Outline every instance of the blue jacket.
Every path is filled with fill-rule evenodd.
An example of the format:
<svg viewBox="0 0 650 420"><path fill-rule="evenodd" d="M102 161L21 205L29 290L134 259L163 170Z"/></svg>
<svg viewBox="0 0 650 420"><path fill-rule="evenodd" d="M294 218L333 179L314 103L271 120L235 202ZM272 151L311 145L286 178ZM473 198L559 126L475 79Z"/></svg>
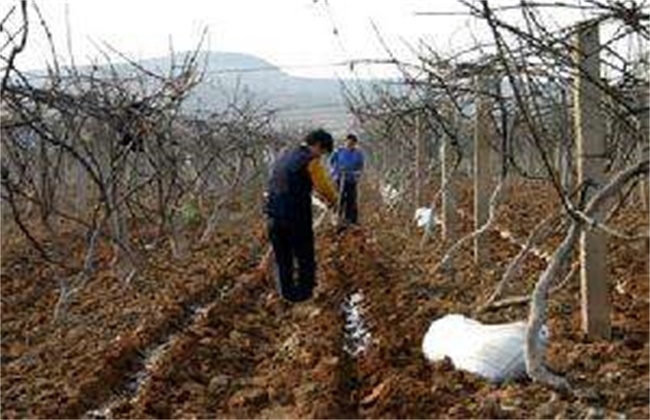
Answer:
<svg viewBox="0 0 650 420"><path fill-rule="evenodd" d="M364 157L362 152L358 148L351 149L344 147L339 147L332 155L330 159L330 164L333 177L338 181L340 180L342 174L345 174L345 180L355 182L357 181L364 167Z"/></svg>

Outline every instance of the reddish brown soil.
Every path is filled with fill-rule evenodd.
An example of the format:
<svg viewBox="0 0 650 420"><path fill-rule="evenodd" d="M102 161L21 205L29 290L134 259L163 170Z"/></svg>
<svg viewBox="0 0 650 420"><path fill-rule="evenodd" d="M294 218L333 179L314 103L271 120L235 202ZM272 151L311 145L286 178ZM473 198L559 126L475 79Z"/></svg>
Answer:
<svg viewBox="0 0 650 420"><path fill-rule="evenodd" d="M471 316L495 286L508 262L519 250L494 231L487 232L487 252L492 262L481 269L473 264L470 246L463 248L454 259L453 271L433 272L449 245L435 236L424 248L420 248L420 233L408 222L413 215L385 213L372 191L364 191L363 226L338 233L326 226L318 235L319 288L312 302L291 306L279 301L269 282L251 273L263 245L260 227L219 232L209 246L194 249L187 261L175 262L164 248L150 253L151 266L127 288L111 276L104 256L97 275L70 305L65 323L52 324L52 312L58 295L54 269L48 269L20 243L2 251L2 417L81 417L108 406L112 417L369 418L479 417L484 418L619 417L649 418L648 245L611 240L608 259L611 278L613 338L609 341L591 341L580 332L579 284L577 278L552 295L549 310L550 342L547 361L551 369L567 377L575 392L564 396L525 379L498 385L454 369L449 362L427 363L421 353L421 340L431 321L453 311ZM524 241L529 230L555 206L549 187L538 182L510 186L496 225ZM363 313L373 335L367 352L353 358L343 351L343 318L341 304L346 296L359 289L364 293ZM540 258L529 256L515 282L506 289L506 296L528 294L545 265ZM639 212L632 202L615 217L614 226L627 229L647 229L647 213ZM528 306L519 304L483 313L477 317L486 323L525 319ZM462 234L471 229L470 188L464 184L460 201L465 212L458 224ZM163 350L155 363L145 366L146 355L163 343ZM137 389L131 387L136 375L147 377ZM540 247L551 248L560 239L557 234ZM192 308L204 307L199 315Z"/></svg>

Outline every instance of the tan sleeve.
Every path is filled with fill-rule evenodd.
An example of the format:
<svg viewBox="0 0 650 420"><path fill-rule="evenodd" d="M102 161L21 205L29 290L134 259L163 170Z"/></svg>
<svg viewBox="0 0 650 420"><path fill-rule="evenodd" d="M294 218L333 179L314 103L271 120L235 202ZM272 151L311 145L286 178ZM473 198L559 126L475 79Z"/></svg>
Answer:
<svg viewBox="0 0 650 420"><path fill-rule="evenodd" d="M337 204L338 200L338 196L333 183L319 159L312 159L308 166L308 170L313 184L318 194L324 197L332 206Z"/></svg>

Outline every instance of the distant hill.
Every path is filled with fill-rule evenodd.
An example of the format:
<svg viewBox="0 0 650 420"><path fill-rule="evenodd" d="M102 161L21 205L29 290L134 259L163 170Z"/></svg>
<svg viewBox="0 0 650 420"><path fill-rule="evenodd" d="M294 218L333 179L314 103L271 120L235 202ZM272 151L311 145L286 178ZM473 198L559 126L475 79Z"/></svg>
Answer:
<svg viewBox="0 0 650 420"><path fill-rule="evenodd" d="M288 125L294 127L308 127L321 126L339 135L350 129L353 120L344 102L342 81L334 79L296 77L286 73L276 66L256 56L241 53L225 52L202 52L199 56L199 68L203 73L202 81L193 90L184 105L186 111L207 114L223 110L236 96L240 99L251 99L256 106L270 110L276 110L276 121L281 125ZM139 60L138 65L159 74L168 74L171 63L170 56ZM112 69L126 76L136 71L127 63L115 63ZM37 84L47 78L47 70L36 70L28 72ZM355 89L360 82L366 88L373 84L387 82L387 80L376 79L359 82L355 81ZM186 53L175 53L175 65L181 65ZM93 67L93 71L109 71L108 67ZM81 72L90 71L89 65L77 68Z"/></svg>
<svg viewBox="0 0 650 420"><path fill-rule="evenodd" d="M205 52L200 56L201 68L204 72L203 81L194 90L186 104L187 109L205 112L221 109L231 101L235 95L252 97L256 103L263 104L272 109L278 109L278 122L294 125L319 125L334 131L342 131L349 127L352 119L345 107L340 80L297 77L289 75L267 61L252 55L227 52ZM169 57L144 60L140 62L147 69L165 71L169 69Z"/></svg>
<svg viewBox="0 0 650 420"><path fill-rule="evenodd" d="M192 91L184 105L186 111L207 114L222 110L237 97L241 99L251 99L255 105L264 109L276 111L276 121L281 125L288 125L292 127L308 127L320 126L338 134L342 134L351 128L353 119L346 106L343 95L343 85L341 81L334 79L297 77L289 75L276 66L256 56L242 53L212 51L199 53L199 70L203 72L202 81ZM170 56L138 60L139 65L158 74L169 74L171 60ZM137 71L130 65L125 63L114 63L111 70L107 67L92 67L93 71L115 71L128 75ZM35 70L26 72L36 85L47 79L47 70ZM361 84L365 88L377 83L389 82L381 79L353 81L355 89ZM175 54L175 64L180 66L187 52ZM80 66L78 72L90 71L91 66Z"/></svg>

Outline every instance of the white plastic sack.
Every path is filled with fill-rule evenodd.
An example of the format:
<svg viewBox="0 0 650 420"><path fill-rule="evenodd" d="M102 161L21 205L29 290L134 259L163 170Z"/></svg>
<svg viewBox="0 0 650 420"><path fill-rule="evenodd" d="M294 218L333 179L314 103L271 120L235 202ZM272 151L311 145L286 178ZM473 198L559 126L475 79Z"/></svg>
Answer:
<svg viewBox="0 0 650 420"><path fill-rule="evenodd" d="M456 368L476 374L496 383L507 379L520 377L525 374L524 344L526 327L526 323L522 321L512 323L487 325L459 314L451 314L432 322L423 340L422 347L425 357L431 361L439 361L448 356ZM545 325L541 330L539 339L542 346L547 345L549 334Z"/></svg>

